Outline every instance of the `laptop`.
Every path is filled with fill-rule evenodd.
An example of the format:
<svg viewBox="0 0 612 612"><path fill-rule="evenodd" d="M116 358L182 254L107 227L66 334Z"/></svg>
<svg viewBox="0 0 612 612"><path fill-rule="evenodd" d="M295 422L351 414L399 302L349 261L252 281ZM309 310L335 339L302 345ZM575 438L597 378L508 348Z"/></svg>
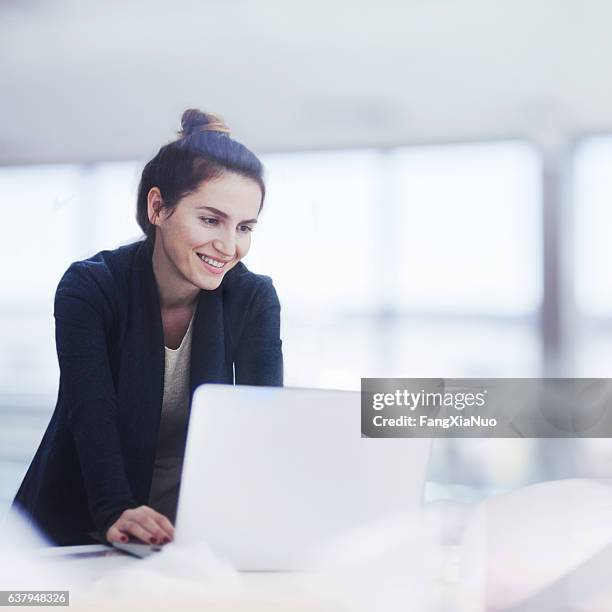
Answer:
<svg viewBox="0 0 612 612"><path fill-rule="evenodd" d="M215 555L241 571L293 571L307 568L312 553L355 529L386 519L409 514L421 505L431 445L431 439L361 438L360 392L311 389L204 384L196 390L192 404L178 505L173 546L206 542ZM159 548L147 544L115 543L117 547L140 556L146 556Z"/></svg>

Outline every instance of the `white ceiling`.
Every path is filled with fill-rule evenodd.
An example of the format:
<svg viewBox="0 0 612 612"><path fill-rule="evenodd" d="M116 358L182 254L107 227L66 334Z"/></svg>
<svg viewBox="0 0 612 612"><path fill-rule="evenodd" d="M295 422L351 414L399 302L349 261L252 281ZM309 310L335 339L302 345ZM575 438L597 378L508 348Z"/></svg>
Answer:
<svg viewBox="0 0 612 612"><path fill-rule="evenodd" d="M193 105L223 115L236 137L260 152L521 136L552 141L588 132L612 129L612 2L601 0L374 0L288 2L279 0L176 0L170 3L159 0L0 0L0 164L59 161L141 158L151 156L161 144L173 138L183 109Z"/></svg>

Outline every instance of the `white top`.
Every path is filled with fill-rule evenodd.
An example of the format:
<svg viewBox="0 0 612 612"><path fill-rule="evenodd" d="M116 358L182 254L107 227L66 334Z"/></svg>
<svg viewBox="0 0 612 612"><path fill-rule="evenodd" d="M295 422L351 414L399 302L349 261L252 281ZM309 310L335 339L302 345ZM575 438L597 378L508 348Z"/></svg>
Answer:
<svg viewBox="0 0 612 612"><path fill-rule="evenodd" d="M163 514L174 524L175 520L185 446L189 411L189 376L192 330L192 326L195 315L195 311L181 344L176 350L165 347L165 364L163 398L158 441L149 500L149 506Z"/></svg>

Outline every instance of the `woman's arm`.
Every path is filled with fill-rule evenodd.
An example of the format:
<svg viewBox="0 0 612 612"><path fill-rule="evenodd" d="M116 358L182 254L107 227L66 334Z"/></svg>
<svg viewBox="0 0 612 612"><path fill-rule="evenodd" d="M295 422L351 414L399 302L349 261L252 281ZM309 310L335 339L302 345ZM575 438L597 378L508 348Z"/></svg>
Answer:
<svg viewBox="0 0 612 612"><path fill-rule="evenodd" d="M114 282L110 274L100 279L94 277L82 263L72 264L59 283L55 298L54 311L56 326L56 344L60 370L60 386L61 404L64 410L62 418L72 433L79 459L91 516L97 529L103 534L124 510L138 506L132 495L125 470L117 426L117 408L116 395L109 362L107 337L113 320L113 302Z"/></svg>
<svg viewBox="0 0 612 612"><path fill-rule="evenodd" d="M252 303L246 318L242 334L235 351L234 359L236 384L267 386L283 386L283 367L282 344L280 337L280 303L275 289L270 278L263 276L261 286Z"/></svg>

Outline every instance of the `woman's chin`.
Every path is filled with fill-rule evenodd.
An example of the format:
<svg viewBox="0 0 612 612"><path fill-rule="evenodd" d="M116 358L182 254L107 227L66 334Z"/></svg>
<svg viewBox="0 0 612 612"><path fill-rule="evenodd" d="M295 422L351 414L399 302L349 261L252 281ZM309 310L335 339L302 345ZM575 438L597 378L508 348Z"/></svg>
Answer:
<svg viewBox="0 0 612 612"><path fill-rule="evenodd" d="M226 274L221 275L204 279L199 279L196 285L202 290L206 290L211 291L217 289L220 285L225 275Z"/></svg>

